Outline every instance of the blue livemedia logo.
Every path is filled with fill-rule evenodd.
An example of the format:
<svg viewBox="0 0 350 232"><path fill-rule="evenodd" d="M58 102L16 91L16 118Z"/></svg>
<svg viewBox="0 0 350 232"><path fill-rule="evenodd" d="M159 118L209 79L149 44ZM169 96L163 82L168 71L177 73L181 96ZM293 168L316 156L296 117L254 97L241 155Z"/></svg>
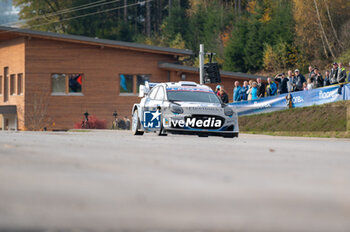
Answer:
<svg viewBox="0 0 350 232"><path fill-rule="evenodd" d="M159 128L160 126L160 121L161 121L160 117L161 113L157 110L158 111L145 111L144 114L144 127L147 128Z"/></svg>

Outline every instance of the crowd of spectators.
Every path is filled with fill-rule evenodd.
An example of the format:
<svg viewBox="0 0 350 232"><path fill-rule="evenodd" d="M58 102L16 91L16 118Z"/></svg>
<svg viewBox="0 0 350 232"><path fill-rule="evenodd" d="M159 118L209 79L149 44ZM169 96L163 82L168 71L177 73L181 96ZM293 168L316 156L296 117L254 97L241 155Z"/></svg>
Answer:
<svg viewBox="0 0 350 232"><path fill-rule="evenodd" d="M120 119L116 117L114 121L113 120L112 129L129 130L130 130L131 124L131 123L127 116L125 116L124 119Z"/></svg>
<svg viewBox="0 0 350 232"><path fill-rule="evenodd" d="M296 71L289 70L286 75L283 73L278 74L273 78L269 77L266 84L261 81L261 78L257 78L256 82L251 80L248 82L244 80L242 87L237 80L234 84L233 97L233 101L235 102L247 100L253 100L267 96L274 96L280 94L289 93L299 91L305 91L326 86L343 83L346 82L346 77L348 82L350 82L350 73L347 77L347 72L345 68L342 63L333 62L331 71L327 70L323 76L318 68L316 67L309 66L309 73L306 78L301 74L299 69L294 70ZM350 68L350 62L349 65Z"/></svg>

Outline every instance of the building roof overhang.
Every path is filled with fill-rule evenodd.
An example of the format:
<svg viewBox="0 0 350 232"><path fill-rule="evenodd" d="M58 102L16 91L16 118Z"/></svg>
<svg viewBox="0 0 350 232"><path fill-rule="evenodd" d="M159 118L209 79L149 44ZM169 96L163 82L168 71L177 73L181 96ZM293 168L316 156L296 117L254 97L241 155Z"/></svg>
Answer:
<svg viewBox="0 0 350 232"><path fill-rule="evenodd" d="M3 105L1 106L0 107L0 114L15 114L17 113L17 109L16 105Z"/></svg>
<svg viewBox="0 0 350 232"><path fill-rule="evenodd" d="M104 47L108 47L124 49L138 51L151 53L172 55L179 56L189 56L193 55L193 51L186 49L180 49L165 47L161 47L143 44L111 40L95 38L83 36L64 34L40 31L25 29L0 26L0 41L2 41L19 37L29 37L47 39L68 42L95 45Z"/></svg>

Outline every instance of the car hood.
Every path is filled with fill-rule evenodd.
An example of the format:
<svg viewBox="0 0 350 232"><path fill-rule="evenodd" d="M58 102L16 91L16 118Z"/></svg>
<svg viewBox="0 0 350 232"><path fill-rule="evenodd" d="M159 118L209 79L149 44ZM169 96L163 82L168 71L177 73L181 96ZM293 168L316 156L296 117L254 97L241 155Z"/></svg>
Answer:
<svg viewBox="0 0 350 232"><path fill-rule="evenodd" d="M182 102L178 101L180 102L174 102L174 104L180 105L183 109L185 114L187 113L194 114L192 113L209 114L222 114L224 113L224 109L221 104L222 103L215 103L195 102Z"/></svg>
<svg viewBox="0 0 350 232"><path fill-rule="evenodd" d="M177 101L173 103L180 105L182 107L200 107L217 108L222 108L222 105L219 103L213 103L197 102L185 102Z"/></svg>

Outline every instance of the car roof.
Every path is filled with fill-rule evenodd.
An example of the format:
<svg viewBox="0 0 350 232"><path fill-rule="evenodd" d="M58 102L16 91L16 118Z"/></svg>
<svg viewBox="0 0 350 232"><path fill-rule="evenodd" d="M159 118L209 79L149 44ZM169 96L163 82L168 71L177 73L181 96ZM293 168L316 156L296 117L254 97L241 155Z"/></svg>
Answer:
<svg viewBox="0 0 350 232"><path fill-rule="evenodd" d="M186 81L182 81L178 82L171 82L161 83L167 87L165 88L179 88L184 87L184 88L188 87L191 88L196 88L208 90L211 89L209 86L198 84L194 82Z"/></svg>
<svg viewBox="0 0 350 232"><path fill-rule="evenodd" d="M167 92L170 91L183 91L200 92L210 92L214 93L213 91L209 86L203 85L198 84L194 82L168 82L166 83L162 83L161 86L164 86Z"/></svg>

